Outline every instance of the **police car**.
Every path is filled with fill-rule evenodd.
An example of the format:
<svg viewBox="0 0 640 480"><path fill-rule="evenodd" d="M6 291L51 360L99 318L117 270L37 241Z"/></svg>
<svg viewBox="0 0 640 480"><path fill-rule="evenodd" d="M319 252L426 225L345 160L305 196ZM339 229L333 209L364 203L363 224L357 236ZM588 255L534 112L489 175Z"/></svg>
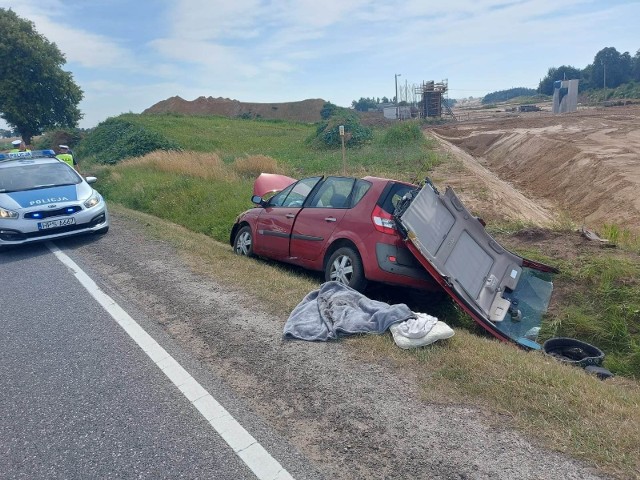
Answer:
<svg viewBox="0 0 640 480"><path fill-rule="evenodd" d="M60 238L85 233L106 233L109 228L109 217L106 203L100 194L89 185L97 181L96 177L83 178L72 168L64 162L56 158L54 150L41 150L0 154L0 247L7 245L15 245Z"/></svg>

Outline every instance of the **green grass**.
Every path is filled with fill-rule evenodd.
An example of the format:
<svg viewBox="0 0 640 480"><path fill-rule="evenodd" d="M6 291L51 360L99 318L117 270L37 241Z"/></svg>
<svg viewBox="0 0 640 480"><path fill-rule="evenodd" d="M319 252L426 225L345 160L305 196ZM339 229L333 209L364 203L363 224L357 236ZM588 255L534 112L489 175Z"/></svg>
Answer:
<svg viewBox="0 0 640 480"><path fill-rule="evenodd" d="M204 233L220 241L227 241L231 225L238 214L252 206L250 199L254 179L241 179L232 183L225 179L209 179L154 170L144 165L121 163L109 168L88 162L82 167L86 171L100 172L100 190L107 199L179 224L197 232ZM197 151L216 151L231 169L233 160L246 155L265 155L276 159L279 169L285 174L297 178L320 174L342 174L342 154L340 150L317 150L309 147L306 140L315 131L312 125L269 121L166 115L143 115L125 114L126 120L143 125L146 129L161 133L170 140ZM421 181L440 160L432 149L433 145L425 139L414 139L405 145L389 146L384 130L376 130L371 144L346 151L347 174L362 176L370 174L409 181ZM90 136L84 141L91 142Z"/></svg>
<svg viewBox="0 0 640 480"><path fill-rule="evenodd" d="M577 258L564 266L561 275L564 282L577 287L569 298L559 307L559 311L545 327L545 335L550 336L562 336L581 339L597 346L606 352L605 366L617 374L640 378L640 280L640 265L627 259L615 258L611 255L600 257L589 256Z"/></svg>
<svg viewBox="0 0 640 480"><path fill-rule="evenodd" d="M146 129L160 133L172 141L204 149L214 149L223 160L222 168L229 169L229 175L221 174L220 178L203 178L195 174L180 173L180 162L189 162L188 154L167 159L176 168L172 171L163 171L142 162L125 162L112 166L89 166L99 172L101 191L108 200L165 219L227 244L231 227L239 213L253 206L250 201L253 179L233 174L233 160L244 155L268 155L276 160L280 172L297 178L318 174L340 174L342 169L341 151L311 149L306 140L315 129L311 125L282 122L168 115L140 115L126 114L127 120L141 123ZM639 328L640 288L636 279L640 277L640 268L638 262L616 257L611 249L602 249L600 256L587 255L569 259L549 258L543 251L535 248L517 253L532 259L559 266L561 271L557 283L576 286L562 300L560 308L545 319L541 337L568 336L591 342L606 351L606 366L617 374L640 378ZM368 174L413 181L420 181L443 160L434 152L433 145L415 135L416 126L409 124L401 127L395 126L386 130L376 129L371 144L347 151L348 174L359 176ZM508 236L531 227L520 222L490 225L492 235ZM605 232L613 240L631 239L631 235L610 225ZM455 324L476 331L464 314L455 315Z"/></svg>
<svg viewBox="0 0 640 480"><path fill-rule="evenodd" d="M230 162L242 155L265 155L275 158L282 167L295 176L305 176L321 173L336 173L342 170L342 150L327 150L310 148L308 139L314 135L316 127L310 124L278 121L234 119L223 117L186 116L170 114L148 115L124 114L120 118L139 124L152 131L162 133L164 137L179 144L185 150L208 152L218 152L225 162ZM347 168L352 172L365 173L373 171L383 174L393 173L395 178L412 179L416 174L425 175L429 166L435 162L430 145L426 139L411 142L406 145L385 145L385 130L376 129L371 143L360 148L346 149Z"/></svg>
<svg viewBox="0 0 640 480"><path fill-rule="evenodd" d="M233 220L242 211L252 206L250 200L253 182L248 180L239 180L233 183L222 180L210 181L182 175L176 175L166 172L153 171L144 167L119 166L102 172L100 180L100 191L111 201L116 201L130 208L148 213L183 226L195 232L202 233L220 241L228 241Z"/></svg>
<svg viewBox="0 0 640 480"><path fill-rule="evenodd" d="M601 233L602 237L608 240L614 244L618 245L636 252L640 253L640 238L637 232L634 232L626 228L613 224L604 224Z"/></svg>

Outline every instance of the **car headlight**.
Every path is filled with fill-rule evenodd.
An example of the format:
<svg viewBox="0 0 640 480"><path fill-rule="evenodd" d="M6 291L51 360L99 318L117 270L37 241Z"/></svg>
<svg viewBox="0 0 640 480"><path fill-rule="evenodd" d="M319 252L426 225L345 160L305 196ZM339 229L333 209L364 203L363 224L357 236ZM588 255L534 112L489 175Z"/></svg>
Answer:
<svg viewBox="0 0 640 480"><path fill-rule="evenodd" d="M17 219L19 216L17 212L5 209L1 207L0 208L0 219Z"/></svg>
<svg viewBox="0 0 640 480"><path fill-rule="evenodd" d="M91 208L95 206L101 202L101 198L99 194L98 193L94 191L94 192L91 197L84 202L84 206L87 208Z"/></svg>

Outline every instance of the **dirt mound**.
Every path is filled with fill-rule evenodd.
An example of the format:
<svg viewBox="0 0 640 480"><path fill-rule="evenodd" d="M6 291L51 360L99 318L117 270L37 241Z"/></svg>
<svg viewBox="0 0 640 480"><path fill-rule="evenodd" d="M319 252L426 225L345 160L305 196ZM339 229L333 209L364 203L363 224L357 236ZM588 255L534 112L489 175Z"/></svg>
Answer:
<svg viewBox="0 0 640 480"><path fill-rule="evenodd" d="M594 226L613 224L640 232L640 107L635 106L582 110L571 114L555 115L545 113L530 117L525 115L465 122L432 128L431 132L445 142L452 154L458 156L454 150L459 149L470 156L475 169L485 167L503 182L514 186L528 197L539 201L549 209L568 214L573 221Z"/></svg>
<svg viewBox="0 0 640 480"><path fill-rule="evenodd" d="M394 124L396 121L395 119L391 119L385 118L383 112L379 111L370 111L364 112L356 111L362 125L370 127L387 127Z"/></svg>
<svg viewBox="0 0 640 480"><path fill-rule="evenodd" d="M320 112L327 101L320 99L309 99L297 102L275 103L247 103L226 98L200 97L192 101L185 100L177 95L157 103L144 111L143 114L176 113L190 115L214 115L232 117L261 118L265 119L286 120L313 123L321 120Z"/></svg>

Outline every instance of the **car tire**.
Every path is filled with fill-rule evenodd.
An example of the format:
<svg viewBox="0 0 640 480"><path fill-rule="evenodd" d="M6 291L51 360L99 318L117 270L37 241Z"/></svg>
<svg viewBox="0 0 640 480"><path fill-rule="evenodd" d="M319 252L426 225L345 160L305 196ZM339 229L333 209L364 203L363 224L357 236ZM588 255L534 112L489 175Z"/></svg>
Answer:
<svg viewBox="0 0 640 480"><path fill-rule="evenodd" d="M326 264L325 271L325 281L337 281L346 285L362 293L367 286L367 281L364 275L364 271L361 258L357 251L350 247L341 247L332 254Z"/></svg>
<svg viewBox="0 0 640 480"><path fill-rule="evenodd" d="M253 237L251 229L249 226L243 226L238 232L235 237L234 244L234 252L239 255L250 257L254 257L253 248Z"/></svg>
<svg viewBox="0 0 640 480"><path fill-rule="evenodd" d="M109 226L107 226L105 227L100 229L96 231L95 230L95 234L99 235L103 235L107 233L109 230Z"/></svg>

